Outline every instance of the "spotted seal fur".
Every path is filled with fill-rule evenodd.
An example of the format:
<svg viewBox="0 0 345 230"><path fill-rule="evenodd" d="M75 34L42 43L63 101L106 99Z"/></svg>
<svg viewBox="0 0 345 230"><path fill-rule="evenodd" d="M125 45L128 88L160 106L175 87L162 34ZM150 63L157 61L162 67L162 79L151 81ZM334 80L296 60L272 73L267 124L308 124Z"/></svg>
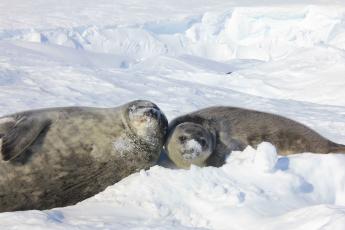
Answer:
<svg viewBox="0 0 345 230"><path fill-rule="evenodd" d="M33 209L44 209L72 205L94 195L102 190L134 172L154 165L158 160L165 138L168 124L164 113L152 102L142 100L133 102L114 108L69 107L65 108L55 108L27 111L5 116L0 118L0 175L0 212Z"/></svg>

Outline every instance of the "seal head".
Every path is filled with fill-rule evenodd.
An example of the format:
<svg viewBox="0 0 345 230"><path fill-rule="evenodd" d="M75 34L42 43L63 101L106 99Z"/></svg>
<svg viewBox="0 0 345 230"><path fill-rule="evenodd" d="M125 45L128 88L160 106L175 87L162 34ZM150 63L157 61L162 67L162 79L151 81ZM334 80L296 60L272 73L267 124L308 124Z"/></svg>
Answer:
<svg viewBox="0 0 345 230"><path fill-rule="evenodd" d="M169 158L180 168L189 168L191 165L204 166L208 157L212 154L215 145L213 135L210 131L206 129L201 125L196 123L190 122L185 122L176 126L173 131L171 131L167 139L166 146Z"/></svg>
<svg viewBox="0 0 345 230"><path fill-rule="evenodd" d="M125 123L128 129L134 135L141 139L150 144L155 144L158 142L164 142L167 132L168 122L166 117L163 112L159 109L157 105L149 101L141 100L137 100L127 104L124 108L124 117Z"/></svg>

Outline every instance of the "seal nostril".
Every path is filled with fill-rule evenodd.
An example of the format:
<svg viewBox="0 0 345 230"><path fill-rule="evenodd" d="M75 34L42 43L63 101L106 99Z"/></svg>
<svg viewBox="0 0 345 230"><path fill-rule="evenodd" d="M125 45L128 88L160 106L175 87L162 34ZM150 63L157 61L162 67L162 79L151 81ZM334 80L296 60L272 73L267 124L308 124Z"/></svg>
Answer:
<svg viewBox="0 0 345 230"><path fill-rule="evenodd" d="M181 136L177 139L179 139L179 141L183 143L184 142L188 139L187 138L186 136Z"/></svg>
<svg viewBox="0 0 345 230"><path fill-rule="evenodd" d="M153 108L148 109L147 112L146 110L144 114L147 116L153 117L155 118L159 118L160 114L159 111Z"/></svg>

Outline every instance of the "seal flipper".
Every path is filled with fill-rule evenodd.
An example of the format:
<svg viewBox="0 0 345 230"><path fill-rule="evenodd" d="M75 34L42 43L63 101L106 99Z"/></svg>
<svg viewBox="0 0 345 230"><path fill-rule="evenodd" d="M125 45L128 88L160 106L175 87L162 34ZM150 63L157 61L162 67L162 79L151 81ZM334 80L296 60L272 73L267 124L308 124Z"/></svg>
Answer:
<svg viewBox="0 0 345 230"><path fill-rule="evenodd" d="M33 117L25 116L20 116L15 118L7 118L9 122L4 122L0 123L0 149L1 155L4 161L8 161L13 159L17 157L21 154L36 140L39 135L45 128L49 126L51 120L42 118L41 119Z"/></svg>
<svg viewBox="0 0 345 230"><path fill-rule="evenodd" d="M345 153L345 145L335 143L330 141L329 144L329 148L327 152L328 153Z"/></svg>

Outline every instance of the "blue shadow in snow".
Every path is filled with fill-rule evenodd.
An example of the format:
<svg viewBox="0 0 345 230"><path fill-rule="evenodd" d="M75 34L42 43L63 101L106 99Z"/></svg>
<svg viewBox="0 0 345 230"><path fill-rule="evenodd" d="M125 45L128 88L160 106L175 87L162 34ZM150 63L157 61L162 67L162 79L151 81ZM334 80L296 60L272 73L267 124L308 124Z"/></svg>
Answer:
<svg viewBox="0 0 345 230"><path fill-rule="evenodd" d="M312 193L314 190L314 188L312 184L306 181L303 181L300 186L299 188L300 192L305 193Z"/></svg>
<svg viewBox="0 0 345 230"><path fill-rule="evenodd" d="M48 221L54 222L57 223L62 223L64 219L64 216L62 212L57 210L53 210L48 212L47 213L47 217Z"/></svg>
<svg viewBox="0 0 345 230"><path fill-rule="evenodd" d="M282 158L279 158L275 166L276 171L277 170L286 171L289 167L290 162L289 158L285 157L280 157Z"/></svg>

